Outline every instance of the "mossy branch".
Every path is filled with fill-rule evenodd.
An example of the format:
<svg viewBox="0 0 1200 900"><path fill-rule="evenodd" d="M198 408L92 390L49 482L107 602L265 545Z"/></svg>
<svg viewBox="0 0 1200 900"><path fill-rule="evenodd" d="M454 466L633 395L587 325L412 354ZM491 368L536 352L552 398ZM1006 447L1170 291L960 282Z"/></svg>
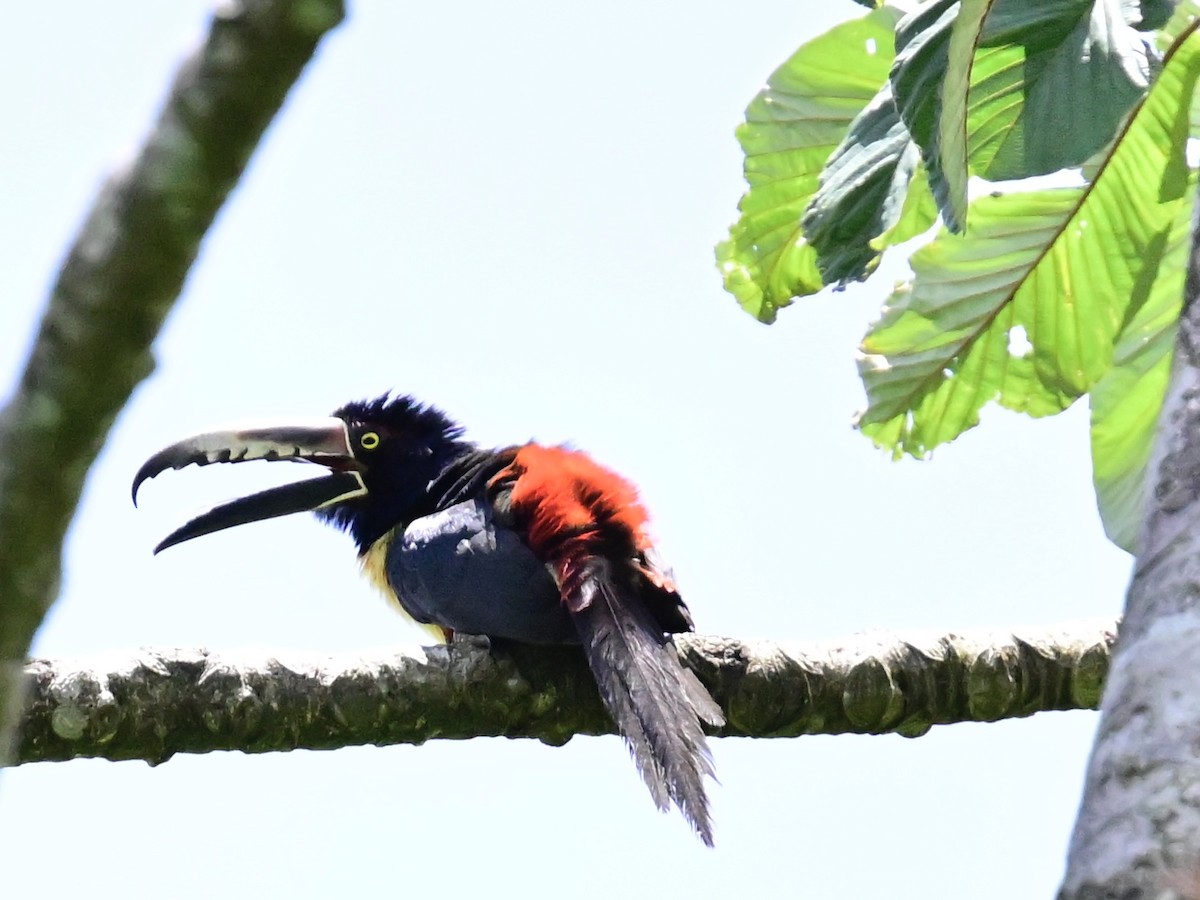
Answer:
<svg viewBox="0 0 1200 900"><path fill-rule="evenodd" d="M559 745L574 735L613 732L581 654L571 648L489 647L468 641L384 657L244 658L198 650L148 651L122 660L32 661L26 667L29 695L21 725L18 763L87 757L164 761L175 754L230 750L264 752L491 736L528 737ZM1116 628L1112 621L1081 623L1019 635L989 632L906 637L874 633L823 645L785 644L688 635L676 640L683 658L709 687L730 720L718 734L765 737L855 732L921 735L935 724L1022 717L1041 711L1097 708Z"/></svg>

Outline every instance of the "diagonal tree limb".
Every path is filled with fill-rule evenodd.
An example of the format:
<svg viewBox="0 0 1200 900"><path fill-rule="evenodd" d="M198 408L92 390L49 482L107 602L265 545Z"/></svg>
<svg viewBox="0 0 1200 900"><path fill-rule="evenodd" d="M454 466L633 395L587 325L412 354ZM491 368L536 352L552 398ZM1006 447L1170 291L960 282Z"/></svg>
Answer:
<svg viewBox="0 0 1200 900"><path fill-rule="evenodd" d="M479 643L458 642L408 655L295 660L245 659L198 650L144 651L137 658L103 661L33 661L25 668L31 689L21 726L17 762L58 761L80 757L164 761L174 754L232 750L263 752L490 736L530 737L558 745L574 735L613 732L581 653L571 648L515 648L491 651ZM676 641L687 664L700 675L727 713L729 723L719 734L770 737L856 732L922 735L934 724L1020 717L1047 710L1090 709L1098 705L1116 625L1110 621L1081 623L1024 635L989 633L901 638L891 635L861 635L845 642L804 646L682 635Z"/></svg>
<svg viewBox="0 0 1200 900"><path fill-rule="evenodd" d="M0 760L10 745L12 719L20 704L6 701L33 636L58 591L62 543L90 467L116 417L138 383L152 371L151 344L182 285L207 229L242 173L258 141L317 47L318 41L343 18L343 0L243 0L221 4L204 45L183 62L157 122L135 160L105 184L63 264L19 384L0 416L0 659L0 707Z"/></svg>

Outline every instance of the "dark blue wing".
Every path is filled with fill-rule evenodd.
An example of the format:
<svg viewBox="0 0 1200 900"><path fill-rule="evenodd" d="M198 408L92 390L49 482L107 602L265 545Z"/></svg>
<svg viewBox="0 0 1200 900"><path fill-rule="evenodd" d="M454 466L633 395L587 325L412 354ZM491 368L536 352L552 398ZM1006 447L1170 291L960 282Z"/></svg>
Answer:
<svg viewBox="0 0 1200 900"><path fill-rule="evenodd" d="M548 569L521 540L517 534L496 521L490 503L477 499L460 502L412 522L394 539L386 560L387 576L406 610L419 621L436 624L460 633L483 635L529 643L578 643L578 634L560 599L560 593Z"/></svg>

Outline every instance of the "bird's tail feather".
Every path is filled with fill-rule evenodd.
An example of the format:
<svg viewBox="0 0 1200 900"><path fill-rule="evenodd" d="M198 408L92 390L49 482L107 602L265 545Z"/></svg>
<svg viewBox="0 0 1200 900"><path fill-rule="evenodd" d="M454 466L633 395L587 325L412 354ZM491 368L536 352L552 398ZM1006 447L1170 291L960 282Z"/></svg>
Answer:
<svg viewBox="0 0 1200 900"><path fill-rule="evenodd" d="M715 777L711 756L701 724L724 725L723 713L693 673L682 665L674 648L639 598L623 596L612 576L611 564L604 560L590 560L565 595L603 701L628 745L641 774L659 808L665 810L673 801L706 844L712 846L712 830L704 777Z"/></svg>

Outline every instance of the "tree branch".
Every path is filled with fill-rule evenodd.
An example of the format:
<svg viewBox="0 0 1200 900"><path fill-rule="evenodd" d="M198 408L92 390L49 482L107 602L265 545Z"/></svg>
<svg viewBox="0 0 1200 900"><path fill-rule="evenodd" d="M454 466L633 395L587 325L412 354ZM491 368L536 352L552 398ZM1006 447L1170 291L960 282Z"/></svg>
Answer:
<svg viewBox="0 0 1200 900"><path fill-rule="evenodd" d="M458 642L448 646L423 648L418 654L373 659L345 657L318 660L242 659L200 650L147 651L137 658L117 661L31 661L26 668L30 696L21 725L17 762L58 761L79 757L164 761L175 754L237 749L249 752L331 748L362 744L420 743L429 739L486 736L530 737L558 745L575 735L613 732L581 654L572 648L488 647L480 643ZM936 724L1027 716L1039 711L1093 708L1098 704L1116 628L1113 622L1085 622L1027 635L989 633L901 638L880 633L824 645L791 645L683 635L676 642L685 661L699 675L728 714L728 725L718 734L766 737L818 734L896 732L916 737Z"/></svg>
<svg viewBox="0 0 1200 900"><path fill-rule="evenodd" d="M58 591L62 543L89 469L121 407L153 366L150 346L181 287L208 227L243 171L255 146L313 53L320 38L343 18L342 0L245 0L220 5L204 45L182 64L159 119L132 165L106 182L64 262L17 389L0 416L0 596L0 661L11 661L0 667L0 760L9 744L11 722L20 704L5 701L26 654L35 631Z"/></svg>

